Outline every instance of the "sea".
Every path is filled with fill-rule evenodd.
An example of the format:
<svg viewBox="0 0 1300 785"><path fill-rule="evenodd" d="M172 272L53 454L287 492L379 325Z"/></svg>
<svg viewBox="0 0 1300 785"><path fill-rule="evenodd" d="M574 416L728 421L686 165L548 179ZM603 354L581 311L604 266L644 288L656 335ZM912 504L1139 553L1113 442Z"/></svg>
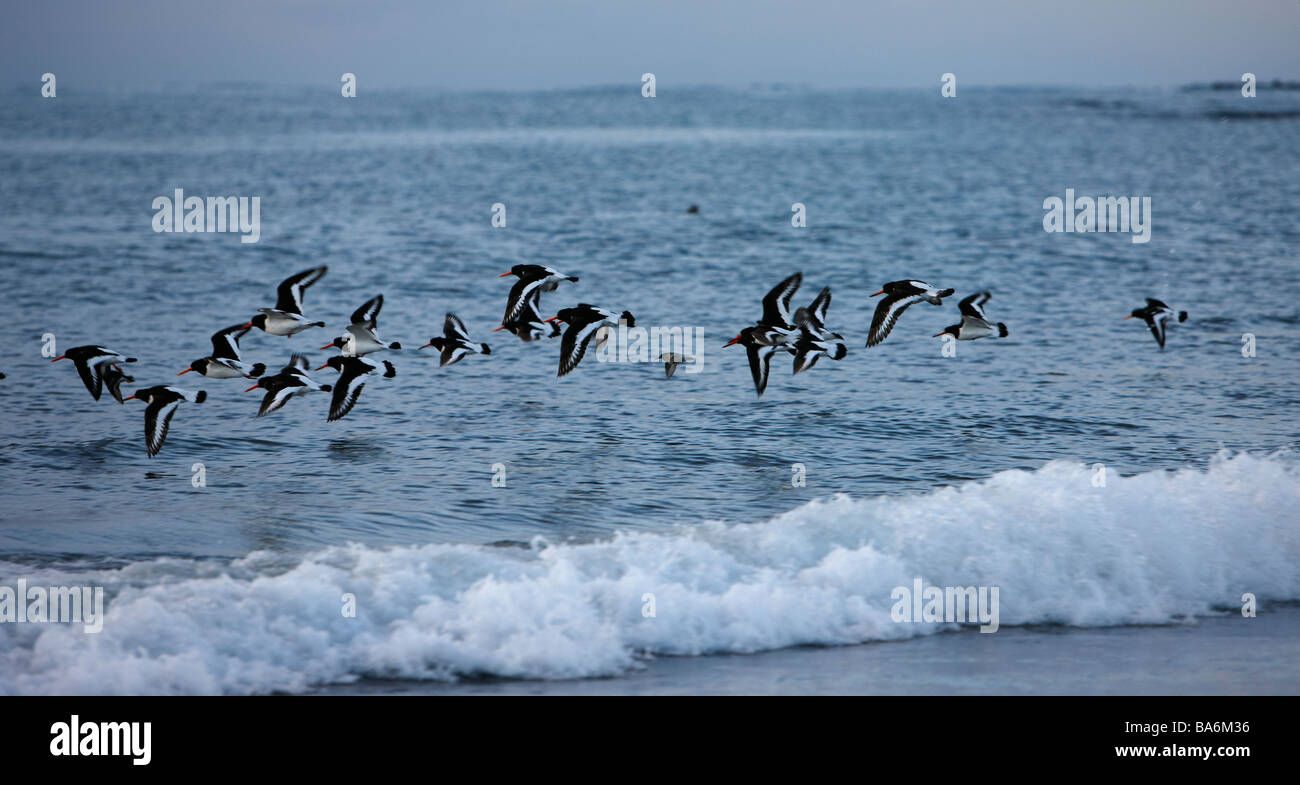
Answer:
<svg viewBox="0 0 1300 785"><path fill-rule="evenodd" d="M643 98L639 83L550 92L364 91L235 83L95 91L63 83L54 99L29 86L0 92L0 373L0 694L793 694L1300 693L1300 219L1300 92L1260 86L1257 98L1211 87L1086 89L826 90L804 85L669 88ZM330 271L304 294L304 313L328 324L286 339L253 329L240 341L245 360L277 370L299 351L320 366L355 308L383 293L378 332L404 349L383 353L398 375L369 377L355 410L328 423L329 394L308 395L261 419L252 382L176 375L211 351L210 335L273 305L279 281L318 264ZM498 327L516 264L544 264L580 278L541 296L543 317L581 302L634 313L637 327L690 337L689 362L668 378L655 356L590 352L573 373L557 378L560 338L524 343ZM788 354L774 356L767 392L756 395L743 347L723 345L762 315L762 295L791 273L802 272L796 307L831 287L827 327L843 336L849 353L794 376ZM147 457L141 401L92 400L62 351L98 343L135 357L127 390L168 383L208 395L178 408L161 453ZM258 198L257 242L244 233L156 231L158 201L184 196ZM1149 232L1046 232L1046 204L1075 196L1149 198ZM102 629L6 617L4 587L102 587ZM920 586L997 589L998 630L950 617L901 619L899 593ZM944 304L911 306L882 345L864 346L881 284L908 278L957 290ZM959 319L956 300L982 290L1007 338L952 343L935 335ZM427 343L454 312L491 351L442 368ZM1124 318L1151 296L1188 313L1161 349L1141 321Z"/></svg>

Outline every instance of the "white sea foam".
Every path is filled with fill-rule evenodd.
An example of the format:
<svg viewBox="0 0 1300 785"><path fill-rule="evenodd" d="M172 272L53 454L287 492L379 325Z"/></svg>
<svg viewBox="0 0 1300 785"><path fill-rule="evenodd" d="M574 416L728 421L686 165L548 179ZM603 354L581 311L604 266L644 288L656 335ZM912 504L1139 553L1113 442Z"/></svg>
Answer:
<svg viewBox="0 0 1300 785"><path fill-rule="evenodd" d="M1292 456L1221 455L1205 469L1109 477L1105 488L1092 486L1093 471L1079 463L1053 462L1034 472L1008 471L984 480L923 495L813 501L764 523L695 525L660 534L628 534L603 542L522 549L448 545L379 549L355 545L331 548L299 560L261 551L231 563L156 560L106 572L65 574L0 563L0 585L21 576L47 583L104 584L111 595L102 632L92 636L70 626L0 623L0 693L246 693L302 689L369 676L446 679L463 673L536 678L609 676L641 666L646 655L760 651L800 644L844 644L911 637L953 626L893 623L891 590L920 577L930 586L1000 586L1002 627L1042 622L1084 626L1165 623L1237 606L1246 591L1266 602L1300 599L1300 463ZM356 618L341 614L343 593L356 595ZM645 593L655 594L655 617L641 615Z"/></svg>

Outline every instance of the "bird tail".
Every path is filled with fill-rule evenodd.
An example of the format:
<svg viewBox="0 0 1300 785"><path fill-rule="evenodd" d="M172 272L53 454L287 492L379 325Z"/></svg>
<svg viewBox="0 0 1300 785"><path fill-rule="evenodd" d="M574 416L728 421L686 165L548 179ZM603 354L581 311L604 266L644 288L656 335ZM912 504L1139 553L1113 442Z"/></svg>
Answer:
<svg viewBox="0 0 1300 785"><path fill-rule="evenodd" d="M999 333L999 337L1007 337L1009 333L1008 329L1004 323L998 323L997 325Z"/></svg>
<svg viewBox="0 0 1300 785"><path fill-rule="evenodd" d="M840 360L847 355L847 348L845 344L841 343L836 344L834 353L832 356L832 360Z"/></svg>
<svg viewBox="0 0 1300 785"><path fill-rule="evenodd" d="M313 322L310 326L313 327L325 327L326 323L322 321Z"/></svg>
<svg viewBox="0 0 1300 785"><path fill-rule="evenodd" d="M939 298L943 298L952 296L955 292L955 289L950 288L941 291L937 294Z"/></svg>
<svg viewBox="0 0 1300 785"><path fill-rule="evenodd" d="M620 317L620 321L625 323L626 327L635 327L635 321L634 317L630 312L625 310Z"/></svg>
<svg viewBox="0 0 1300 785"><path fill-rule="evenodd" d="M489 345L485 343L480 344L481 353L485 355L490 355L491 351Z"/></svg>
<svg viewBox="0 0 1300 785"><path fill-rule="evenodd" d="M264 373L266 369L266 365L262 363L257 363L253 365L251 370L250 375L255 378L260 376Z"/></svg>
<svg viewBox="0 0 1300 785"><path fill-rule="evenodd" d="M195 397L195 403L202 403L206 400L207 396L207 391L199 390Z"/></svg>
<svg viewBox="0 0 1300 785"><path fill-rule="evenodd" d="M322 392L332 392L332 385L328 384L319 385Z"/></svg>
<svg viewBox="0 0 1300 785"><path fill-rule="evenodd" d="M402 348L401 343L395 341L390 344L388 348L391 350L401 350Z"/></svg>
<svg viewBox="0 0 1300 785"><path fill-rule="evenodd" d="M1178 315L1178 320L1180 323L1186 321L1188 317L1188 312L1184 311L1180 311Z"/></svg>
<svg viewBox="0 0 1300 785"><path fill-rule="evenodd" d="M388 378L392 378L396 376L396 370L392 363L385 360L383 363L387 370L383 377Z"/></svg>

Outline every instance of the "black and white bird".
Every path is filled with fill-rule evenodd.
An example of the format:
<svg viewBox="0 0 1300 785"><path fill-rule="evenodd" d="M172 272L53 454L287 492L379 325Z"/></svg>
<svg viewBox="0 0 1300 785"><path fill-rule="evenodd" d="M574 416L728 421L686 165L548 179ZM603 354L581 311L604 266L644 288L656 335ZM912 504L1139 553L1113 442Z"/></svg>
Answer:
<svg viewBox="0 0 1300 785"><path fill-rule="evenodd" d="M505 323L493 330L493 332L505 330L518 337L522 342L529 342L546 337L553 338L561 334L563 330L559 325L553 322L548 322L542 318L539 309L539 303L540 293L534 292L527 301L524 309L516 319Z"/></svg>
<svg viewBox="0 0 1300 785"><path fill-rule="evenodd" d="M489 344L472 342L462 321L452 313L447 313L444 322L444 335L440 337L433 337L423 346L419 347L419 350L432 346L441 353L440 367L456 363L468 354L472 353L491 354Z"/></svg>
<svg viewBox="0 0 1300 785"><path fill-rule="evenodd" d="M50 362L56 362L65 358L72 360L84 384L95 400L99 400L102 394L103 374L106 367L119 366L123 363L135 363L137 358L127 357L113 350L97 345L86 345L72 348Z"/></svg>
<svg viewBox="0 0 1300 785"><path fill-rule="evenodd" d="M664 363L666 378L672 378L678 365L695 362L695 358L679 353L670 352L661 354L658 359Z"/></svg>
<svg viewBox="0 0 1300 785"><path fill-rule="evenodd" d="M126 400L137 399L144 401L147 405L145 412L145 439L148 457L153 457L159 452L168 434L171 420L179 404L183 402L202 403L207 397L206 392L202 390L195 392L165 385L160 385L138 390Z"/></svg>
<svg viewBox="0 0 1300 785"><path fill-rule="evenodd" d="M1136 317L1144 320L1162 351L1165 346L1167 325L1170 318L1176 314L1178 323L1187 321L1188 314L1185 310L1176 312L1162 301L1152 298L1146 298L1147 307L1132 310L1129 316L1124 317L1125 320Z"/></svg>
<svg viewBox="0 0 1300 785"><path fill-rule="evenodd" d="M958 305L961 315L961 323L949 326L933 337L951 335L958 340L972 340L989 337L1005 337L1010 333L1004 323L993 323L987 320L982 306L992 297L988 291L974 293L961 300Z"/></svg>
<svg viewBox="0 0 1300 785"><path fill-rule="evenodd" d="M121 387L122 383L135 383L134 377L128 375L118 366L109 364L101 366L103 384L107 388L114 399L121 403L125 400L122 396Z"/></svg>
<svg viewBox="0 0 1300 785"><path fill-rule="evenodd" d="M827 313L831 299L830 287L824 287L808 307L796 309L793 320L799 331L794 344L793 374L812 368L819 357L824 355L838 361L847 355L847 347L841 335L826 329Z"/></svg>
<svg viewBox="0 0 1300 785"><path fill-rule="evenodd" d="M743 330L723 347L739 344L746 348L752 378L758 396L762 395L766 388L769 376L772 355L777 351L777 345L770 343L768 336L764 334L765 327L758 325L754 325Z"/></svg>
<svg viewBox="0 0 1300 785"><path fill-rule="evenodd" d="M209 378L219 379L230 378L255 378L265 373L266 367L263 363L248 364L242 361L238 341L252 328L245 324L228 327L214 334L211 339L213 347L212 355L193 361L190 367L178 373L178 376L193 371Z"/></svg>
<svg viewBox="0 0 1300 785"><path fill-rule="evenodd" d="M246 326L255 327L273 335L291 336L306 329L325 326L325 322L308 320L302 313L302 300L304 291L324 276L328 271L328 267L323 265L297 273L284 281L277 287L277 300L275 308L260 308L258 315L254 316Z"/></svg>
<svg viewBox="0 0 1300 785"><path fill-rule="evenodd" d="M912 280L904 280L886 283L882 289L870 296L886 295L875 310L866 346L870 347L881 343L889 334L902 313L913 304L924 301L937 306L942 305L942 298L948 297L955 293L954 289L939 289L925 282Z"/></svg>
<svg viewBox="0 0 1300 785"><path fill-rule="evenodd" d="M316 391L329 392L333 387L328 384L320 384L310 377L307 372L309 365L306 355L294 353L288 363L278 373L260 378L256 384L246 389L245 392L261 388L267 391L256 416L260 417L277 410L286 405L291 398Z"/></svg>
<svg viewBox="0 0 1300 785"><path fill-rule="evenodd" d="M337 337L330 343L320 349L339 348L343 356L348 357L362 356L381 350L401 350L400 342L387 342L377 335L377 318L384 302L383 294L380 294L366 302L353 313L343 336Z"/></svg>
<svg viewBox="0 0 1300 785"><path fill-rule="evenodd" d="M502 326L507 325L516 320L523 314L530 300L540 309L540 301L539 297L541 293L554 291L562 281L579 282L579 277L565 274L546 266L531 264L519 264L497 277L515 276L519 279L512 287L508 295L507 305L502 321Z"/></svg>
<svg viewBox="0 0 1300 785"><path fill-rule="evenodd" d="M350 412L357 402L365 384L363 378L384 368L383 378L392 378L396 376L396 369L388 360L378 362L362 357L354 357L334 356L316 370L331 367L340 373L339 379L333 386L330 409L327 420L331 422L340 419Z"/></svg>
<svg viewBox="0 0 1300 785"><path fill-rule="evenodd" d="M789 343L797 328L790 311L790 302L802 283L802 272L796 272L779 283L765 295L762 301L763 309L763 317L756 323L761 329L758 333L754 333L754 339L766 342L770 345L781 345Z"/></svg>
<svg viewBox="0 0 1300 785"><path fill-rule="evenodd" d="M561 352L557 376L563 376L572 371L582 359L592 338L601 328L622 325L630 328L635 326L635 320L632 314L626 310L619 314L609 310L581 302L576 306L562 309L547 322L564 321L567 326L561 339Z"/></svg>

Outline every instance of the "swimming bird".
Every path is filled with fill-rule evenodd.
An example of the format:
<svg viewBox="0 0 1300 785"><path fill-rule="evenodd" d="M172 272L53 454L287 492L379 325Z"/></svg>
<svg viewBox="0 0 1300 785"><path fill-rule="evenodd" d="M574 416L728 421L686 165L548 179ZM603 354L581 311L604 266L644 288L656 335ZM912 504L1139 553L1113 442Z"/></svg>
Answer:
<svg viewBox="0 0 1300 785"><path fill-rule="evenodd" d="M178 373L178 377L193 370L209 378L255 378L262 375L267 368L263 363L248 364L241 361L238 340L252 328L245 324L228 327L214 334L211 339L213 347L212 355L193 361L190 367Z"/></svg>
<svg viewBox="0 0 1300 785"><path fill-rule="evenodd" d="M776 345L766 342L768 338L763 334L764 328L760 325L755 325L744 329L734 338L722 347L724 348L737 344L743 345L746 349L750 368L757 395L761 396L765 390L769 377L771 357L777 349Z"/></svg>
<svg viewBox="0 0 1300 785"><path fill-rule="evenodd" d="M827 312L831 301L830 287L824 287L808 307L796 309L793 320L798 329L798 334L794 346L793 374L812 368L819 357L824 355L838 361L847 355L847 348L840 334L829 331L826 327Z"/></svg>
<svg viewBox="0 0 1300 785"><path fill-rule="evenodd" d="M293 397L316 391L328 392L332 390L332 386L328 384L319 384L307 374L309 364L306 355L294 353L288 363L278 373L260 378L256 384L246 389L245 392L261 388L267 390L256 417L260 417L282 408Z"/></svg>
<svg viewBox="0 0 1300 785"><path fill-rule="evenodd" d="M452 313L447 313L444 322L444 336L431 338L428 343L418 348L420 350L432 346L441 353L440 367L456 363L469 353L480 353L486 355L491 355L489 344L471 342L467 331L462 321Z"/></svg>
<svg viewBox="0 0 1300 785"><path fill-rule="evenodd" d="M1137 317L1145 321L1161 350L1165 347L1167 322L1176 312L1163 302L1153 298L1146 298L1147 305L1145 308L1135 309L1125 319ZM1187 311L1177 311L1177 319L1179 323L1187 321L1188 316Z"/></svg>
<svg viewBox="0 0 1300 785"><path fill-rule="evenodd" d="M364 303L352 314L344 335L336 338L320 349L339 348L343 356L348 357L362 356L381 350L401 350L400 342L386 342L377 335L377 317L383 305L384 299L382 293Z"/></svg>
<svg viewBox="0 0 1300 785"><path fill-rule="evenodd" d="M972 340L988 337L1005 337L1010 333L1004 323L991 323L986 319L983 306L991 297L990 292L976 292L961 300L958 305L961 315L961 323L949 326L932 338L951 334L956 340Z"/></svg>
<svg viewBox="0 0 1300 785"><path fill-rule="evenodd" d="M108 389L113 398L120 403L124 403L120 387L123 382L130 383L135 383L134 377L127 375L121 370L120 366L107 364L101 366L103 383Z"/></svg>
<svg viewBox="0 0 1300 785"><path fill-rule="evenodd" d="M546 266L530 264L517 264L509 271L497 277L517 276L519 280L513 285L508 295L506 310L502 320L503 326L519 318L526 308L530 298L537 297L532 303L540 308L540 293L554 291L562 281L578 282L579 278L562 273Z"/></svg>
<svg viewBox="0 0 1300 785"><path fill-rule="evenodd" d="M559 310L557 315L545 321L553 323L558 320L565 322L567 326L561 339L561 352L557 376L564 376L575 368L581 360L593 335L601 328L621 324L627 327L635 327L635 320L632 314L626 310L619 314L609 310L583 303L576 306Z"/></svg>
<svg viewBox="0 0 1300 785"><path fill-rule="evenodd" d="M119 366L123 363L135 363L137 359L127 357L113 350L97 345L88 345L70 348L64 354L52 359L52 363L66 358L72 360L84 384L95 400L99 400L102 393L104 365Z"/></svg>
<svg viewBox="0 0 1300 785"><path fill-rule="evenodd" d="M277 300L275 308L259 308L259 314L253 317L246 326L255 327L273 335L291 336L306 329L325 326L325 322L308 320L302 314L302 300L304 291L325 275L329 268L323 265L300 272L281 282L277 288Z"/></svg>
<svg viewBox="0 0 1300 785"><path fill-rule="evenodd" d="M882 289L870 296L886 295L875 310L866 346L870 347L879 344L888 336L899 317L909 306L918 302L925 301L937 306L942 305L942 298L954 295L955 289L946 289L940 290L925 282L912 280L904 280L886 283Z"/></svg>
<svg viewBox="0 0 1300 785"><path fill-rule="evenodd" d="M385 368L384 378L394 378L397 370L388 360L378 362L362 357L334 356L316 370L331 367L340 373L339 381L333 386L330 410L326 420L331 422L340 419L350 412L357 402L365 384L362 377L377 372L381 367Z"/></svg>
<svg viewBox="0 0 1300 785"><path fill-rule="evenodd" d="M172 417L181 402L203 403L207 396L204 390L194 392L164 385L159 385L138 390L125 400L139 399L147 403L145 414L145 438L148 457L153 457L159 452L168 434Z"/></svg>
<svg viewBox="0 0 1300 785"><path fill-rule="evenodd" d="M677 353L662 353L658 359L665 364L665 373L667 378L672 378L677 366L684 363L694 363L696 358Z"/></svg>

